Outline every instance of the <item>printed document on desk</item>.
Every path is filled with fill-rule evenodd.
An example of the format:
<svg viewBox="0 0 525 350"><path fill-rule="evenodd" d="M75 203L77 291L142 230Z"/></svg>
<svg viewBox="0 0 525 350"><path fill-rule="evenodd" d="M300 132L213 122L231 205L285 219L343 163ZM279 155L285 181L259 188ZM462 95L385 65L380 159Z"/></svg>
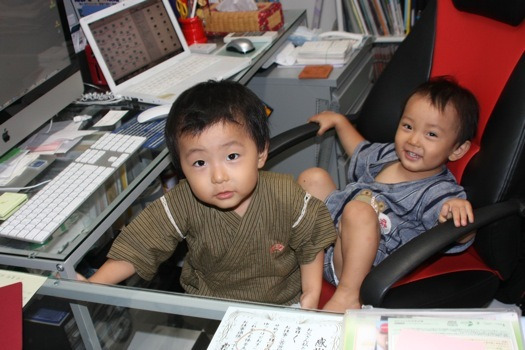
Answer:
<svg viewBox="0 0 525 350"><path fill-rule="evenodd" d="M274 349L340 349L340 344L343 316L309 310L304 310L296 308L285 308L265 309L229 307L211 341L208 350L224 350L247 349L253 350Z"/></svg>
<svg viewBox="0 0 525 350"><path fill-rule="evenodd" d="M212 79L219 80L231 77L251 65L248 58L198 54L191 52L170 5L170 0L127 0L116 4L80 19L80 23L90 46L112 93L126 98L154 104L171 104L183 91L200 82Z"/></svg>

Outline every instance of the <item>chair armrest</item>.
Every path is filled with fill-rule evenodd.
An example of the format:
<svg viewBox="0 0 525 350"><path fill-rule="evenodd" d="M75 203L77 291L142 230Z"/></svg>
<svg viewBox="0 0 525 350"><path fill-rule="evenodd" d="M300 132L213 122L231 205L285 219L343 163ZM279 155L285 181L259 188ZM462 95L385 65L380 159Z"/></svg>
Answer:
<svg viewBox="0 0 525 350"><path fill-rule="evenodd" d="M268 158L271 158L292 147L304 141L316 136L320 126L316 123L308 123L296 127L281 133L271 138L270 142L269 153Z"/></svg>
<svg viewBox="0 0 525 350"><path fill-rule="evenodd" d="M525 202L521 200L510 200L505 202L497 203L474 210L475 222L463 227L455 227L451 220L437 226L413 239L401 247L372 269L363 282L360 292L364 305L380 306L386 294L393 284L410 273L428 259L438 253L442 252L448 247L462 237L467 234L505 217L517 214L524 216L525 212Z"/></svg>

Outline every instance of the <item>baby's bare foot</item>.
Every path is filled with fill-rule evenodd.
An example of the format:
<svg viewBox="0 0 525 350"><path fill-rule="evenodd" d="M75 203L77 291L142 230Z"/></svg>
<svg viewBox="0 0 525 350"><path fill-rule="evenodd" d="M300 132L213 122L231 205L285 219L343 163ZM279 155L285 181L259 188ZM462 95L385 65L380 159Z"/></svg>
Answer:
<svg viewBox="0 0 525 350"><path fill-rule="evenodd" d="M349 298L340 298L335 293L334 296L327 302L323 308L323 310L335 312L342 313L349 309L361 309L361 303L357 300Z"/></svg>

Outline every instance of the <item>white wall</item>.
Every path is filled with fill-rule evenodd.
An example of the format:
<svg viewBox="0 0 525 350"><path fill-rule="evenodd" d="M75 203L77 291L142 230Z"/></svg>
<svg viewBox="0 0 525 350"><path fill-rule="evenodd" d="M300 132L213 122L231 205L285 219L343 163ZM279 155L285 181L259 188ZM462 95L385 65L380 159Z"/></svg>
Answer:
<svg viewBox="0 0 525 350"><path fill-rule="evenodd" d="M323 6L321 16L321 27L322 31L337 30L337 22L336 1L340 0L323 0ZM308 26L312 26L315 0L280 0L284 10L285 9L307 9Z"/></svg>

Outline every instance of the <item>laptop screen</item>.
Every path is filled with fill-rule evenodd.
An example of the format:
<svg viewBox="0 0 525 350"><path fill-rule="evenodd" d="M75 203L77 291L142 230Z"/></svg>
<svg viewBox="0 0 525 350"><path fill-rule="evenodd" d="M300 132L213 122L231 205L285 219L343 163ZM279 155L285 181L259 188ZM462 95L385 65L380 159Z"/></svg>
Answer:
<svg viewBox="0 0 525 350"><path fill-rule="evenodd" d="M103 58L114 81L118 85L184 51L183 46L161 0L149 0L95 21L89 24L90 30L98 45Z"/></svg>

